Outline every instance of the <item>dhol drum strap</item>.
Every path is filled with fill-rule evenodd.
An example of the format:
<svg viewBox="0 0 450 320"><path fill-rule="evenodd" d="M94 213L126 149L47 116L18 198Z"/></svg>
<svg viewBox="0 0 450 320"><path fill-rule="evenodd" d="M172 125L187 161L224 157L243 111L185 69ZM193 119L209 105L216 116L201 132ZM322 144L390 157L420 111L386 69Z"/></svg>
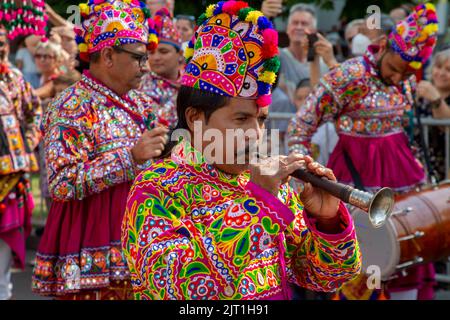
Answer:
<svg viewBox="0 0 450 320"><path fill-rule="evenodd" d="M356 169L351 159L346 150L343 150L343 152L346 164L351 174L355 187L360 190L365 191L366 191L362 182L360 175Z"/></svg>

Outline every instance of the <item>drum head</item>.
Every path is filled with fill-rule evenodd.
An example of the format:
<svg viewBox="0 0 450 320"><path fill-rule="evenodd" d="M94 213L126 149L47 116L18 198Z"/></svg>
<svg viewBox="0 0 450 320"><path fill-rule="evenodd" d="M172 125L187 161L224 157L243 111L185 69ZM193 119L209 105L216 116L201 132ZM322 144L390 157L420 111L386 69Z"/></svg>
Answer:
<svg viewBox="0 0 450 320"><path fill-rule="evenodd" d="M373 227L369 220L368 214L358 209L354 208L351 210L354 221L357 237L360 246L362 257L362 272L367 273L369 275L373 274L373 266L379 266L382 280L386 280L396 272L396 267L399 263L400 259L400 246L397 240L397 234L390 217L382 227L376 228Z"/></svg>

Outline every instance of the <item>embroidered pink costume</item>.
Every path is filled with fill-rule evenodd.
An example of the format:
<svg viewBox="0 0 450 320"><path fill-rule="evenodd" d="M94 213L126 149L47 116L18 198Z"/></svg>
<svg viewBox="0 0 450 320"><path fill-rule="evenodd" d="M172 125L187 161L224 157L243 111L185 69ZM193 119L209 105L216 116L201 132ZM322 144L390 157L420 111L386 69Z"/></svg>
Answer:
<svg viewBox="0 0 450 320"><path fill-rule="evenodd" d="M359 251L352 220L345 207L341 204L339 213L342 221L342 233L333 235L324 234L316 229L314 221L303 210L297 194L286 185L281 188L278 199L250 181L247 174L236 176L225 174L205 162L200 154L187 143L181 143L173 150L171 159L156 162L138 176L130 193L123 228L124 252L128 259L136 299L190 299L194 300L227 299L290 299L289 283L294 283L312 290L333 291L360 272ZM203 159L194 164L185 159Z"/></svg>
<svg viewBox="0 0 450 320"><path fill-rule="evenodd" d="M415 76L397 85L386 85L381 78L378 63L375 56L380 48L371 46L363 57L348 60L325 75L290 124L288 131L288 143L290 150L306 154L310 154L310 143L312 135L321 124L327 121L335 121L339 139L338 143L330 157L328 164L339 181L348 184L353 184L353 179L345 159L345 153L349 156L365 188L370 191L375 191L383 187L389 187L398 192L405 192L425 182L424 168L414 157L404 130L406 116L405 112L411 109L414 102ZM389 37L390 48L404 60L413 71L419 69L430 56L436 42L437 22L436 13L433 4L424 4L416 7L413 13L404 20L399 22ZM424 291L423 295L419 290L419 298L429 299L434 273L434 267L431 264L408 269L409 278L402 277L388 283L390 291L401 291L416 288Z"/></svg>
<svg viewBox="0 0 450 320"><path fill-rule="evenodd" d="M206 161L201 153L193 148L189 142L181 141L172 151L170 158L155 162L136 179L128 199L122 234L123 249L129 265L136 299L187 299L198 300L221 299L290 299L289 284L294 283L314 290L333 291L360 272L360 253L351 216L341 203L338 214L341 224L340 233L332 235L321 233L316 227L315 220L308 217L295 193L286 184L280 189L278 198L248 180L249 174L232 175L224 173ZM210 5L202 17L203 22L190 43L187 54L188 62L182 85L224 96L255 99L257 107L267 107L270 103L271 90L279 65L276 32L267 18L241 1L222 1L214 5Z"/></svg>
<svg viewBox="0 0 450 320"><path fill-rule="evenodd" d="M17 267L25 268L25 241L31 230L31 217L34 203L30 189L29 177L25 173L38 171L38 164L34 152L41 137L39 130L42 110L38 97L32 93L31 85L25 81L20 71L8 64L0 63L0 239L7 243L14 255L14 261Z"/></svg>
<svg viewBox="0 0 450 320"><path fill-rule="evenodd" d="M131 182L143 167L135 164L130 151L145 130L153 127L155 118L152 112L153 100L140 92L133 89L121 97L85 71L80 81L64 91L50 103L43 121L44 142L48 169L49 192L54 199L36 257L32 286L34 292L45 295L59 296L74 299L127 298L126 285L105 295L103 290L112 288L112 284L123 283L129 279L129 272L120 247L120 227ZM148 26L144 19L140 3L133 2L106 1L99 6L96 0L84 26L89 32L91 24L103 26L98 33L88 33L89 54L109 44L110 39L105 34L115 37L116 43L123 44L137 42L148 44ZM114 25L116 33L104 33ZM82 12L91 8L81 5ZM90 290L97 290L90 294L81 295ZM117 19L101 20L105 17L113 17ZM119 24L125 29L116 29Z"/></svg>

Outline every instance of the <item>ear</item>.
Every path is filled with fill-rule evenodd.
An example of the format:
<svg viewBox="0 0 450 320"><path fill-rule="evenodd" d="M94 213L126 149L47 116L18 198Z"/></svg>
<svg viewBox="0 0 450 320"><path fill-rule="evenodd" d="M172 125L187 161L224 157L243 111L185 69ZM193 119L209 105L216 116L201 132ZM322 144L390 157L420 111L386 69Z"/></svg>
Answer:
<svg viewBox="0 0 450 320"><path fill-rule="evenodd" d="M188 107L185 112L186 120L188 126L190 131L193 132L194 132L194 123L197 121L201 121L204 125L205 123L205 118L204 113L192 107Z"/></svg>
<svg viewBox="0 0 450 320"><path fill-rule="evenodd" d="M114 57L113 51L115 50L110 47L106 47L101 50L101 55L102 59L107 67L110 68L114 65Z"/></svg>

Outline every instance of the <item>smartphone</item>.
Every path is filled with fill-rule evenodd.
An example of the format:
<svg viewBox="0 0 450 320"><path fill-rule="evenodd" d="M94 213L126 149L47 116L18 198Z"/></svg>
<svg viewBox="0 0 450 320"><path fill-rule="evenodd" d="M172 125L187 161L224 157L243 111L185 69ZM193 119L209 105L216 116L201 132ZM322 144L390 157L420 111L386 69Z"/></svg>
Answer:
<svg viewBox="0 0 450 320"><path fill-rule="evenodd" d="M318 37L316 33L312 34L309 34L307 35L308 39L308 50L307 61L314 61L315 53L314 44L318 41Z"/></svg>

